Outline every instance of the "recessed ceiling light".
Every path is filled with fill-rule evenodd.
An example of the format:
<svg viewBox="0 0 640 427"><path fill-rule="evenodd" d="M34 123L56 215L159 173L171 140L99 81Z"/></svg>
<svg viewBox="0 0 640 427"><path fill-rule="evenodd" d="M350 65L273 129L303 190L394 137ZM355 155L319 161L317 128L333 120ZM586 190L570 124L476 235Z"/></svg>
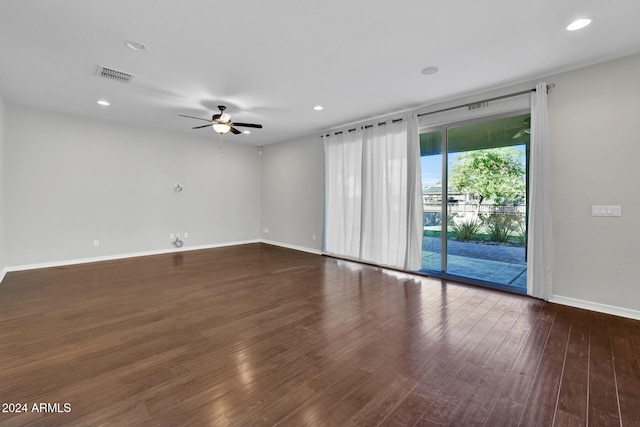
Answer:
<svg viewBox="0 0 640 427"><path fill-rule="evenodd" d="M312 108L316 111L321 111L325 108L324 107L320 105L317 105Z"/></svg>
<svg viewBox="0 0 640 427"><path fill-rule="evenodd" d="M422 70L422 73L426 75L429 75L437 73L439 70L439 68L434 66L429 66L431 67L427 67Z"/></svg>
<svg viewBox="0 0 640 427"><path fill-rule="evenodd" d="M147 50L147 47L143 43L135 41L129 40L125 42L126 46L133 50L139 51L143 51Z"/></svg>
<svg viewBox="0 0 640 427"><path fill-rule="evenodd" d="M98 104L102 106L108 106L111 104L108 101L104 100L98 100L97 103Z"/></svg>
<svg viewBox="0 0 640 427"><path fill-rule="evenodd" d="M585 27L591 23L590 19L585 18L583 19L578 19L573 22L565 28L569 31L573 31L581 29Z"/></svg>
<svg viewBox="0 0 640 427"><path fill-rule="evenodd" d="M243 133L244 134L250 134L252 133L248 130L244 130Z"/></svg>

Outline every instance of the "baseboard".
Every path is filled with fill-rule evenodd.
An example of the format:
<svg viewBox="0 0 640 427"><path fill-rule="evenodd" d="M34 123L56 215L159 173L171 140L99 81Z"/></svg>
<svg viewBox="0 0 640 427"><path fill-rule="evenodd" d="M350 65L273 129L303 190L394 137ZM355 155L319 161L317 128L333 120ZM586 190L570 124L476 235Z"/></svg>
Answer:
<svg viewBox="0 0 640 427"><path fill-rule="evenodd" d="M614 306L582 300L561 296L555 295L548 301L550 302L573 307L619 316L633 319L640 320L640 311Z"/></svg>
<svg viewBox="0 0 640 427"><path fill-rule="evenodd" d="M281 247L309 253L319 255L323 255L322 251L317 250L304 247L277 242L264 239L260 241L263 243Z"/></svg>
<svg viewBox="0 0 640 427"><path fill-rule="evenodd" d="M0 284L1 284L7 272L7 270L6 268L2 268L4 269L0 270Z"/></svg>
<svg viewBox="0 0 640 427"><path fill-rule="evenodd" d="M216 248L262 242L258 239L254 240L241 241L195 246L184 246L181 248L174 248L159 250L120 254L97 257L40 263L7 267L3 271L2 278L6 272L21 271L44 268L56 267L115 260L125 259L138 257L190 251Z"/></svg>

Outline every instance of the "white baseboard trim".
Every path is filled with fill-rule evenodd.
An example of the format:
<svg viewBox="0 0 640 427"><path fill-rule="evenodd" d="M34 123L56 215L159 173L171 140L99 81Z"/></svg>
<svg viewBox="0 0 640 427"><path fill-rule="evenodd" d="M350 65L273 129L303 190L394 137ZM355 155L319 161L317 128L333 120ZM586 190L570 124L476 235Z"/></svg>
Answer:
<svg viewBox="0 0 640 427"><path fill-rule="evenodd" d="M319 255L323 255L322 251L308 248L304 247L277 242L263 239L261 242L267 244L295 250L309 253Z"/></svg>
<svg viewBox="0 0 640 427"><path fill-rule="evenodd" d="M0 284L1 284L7 272L7 270L6 268L2 268L4 269L0 270Z"/></svg>
<svg viewBox="0 0 640 427"><path fill-rule="evenodd" d="M23 271L35 269L55 267L89 263L124 259L144 256L159 255L164 254L215 248L262 242L258 238L256 240L239 241L197 246L184 246L181 248L175 248L131 253L110 255L106 256L78 259L58 261L6 267L3 271L2 279L5 272Z"/></svg>
<svg viewBox="0 0 640 427"><path fill-rule="evenodd" d="M550 302L573 307L619 316L633 319L640 320L640 311L614 306L588 301L555 295L548 301Z"/></svg>

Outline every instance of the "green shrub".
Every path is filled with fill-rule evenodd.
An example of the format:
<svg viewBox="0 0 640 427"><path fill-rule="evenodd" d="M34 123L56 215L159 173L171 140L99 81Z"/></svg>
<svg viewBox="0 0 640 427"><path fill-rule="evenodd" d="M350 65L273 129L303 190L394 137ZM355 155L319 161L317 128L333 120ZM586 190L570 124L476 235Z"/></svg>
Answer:
<svg viewBox="0 0 640 427"><path fill-rule="evenodd" d="M519 217L516 223L515 230L515 237L519 243L526 247L527 244L527 226L526 222L525 217Z"/></svg>
<svg viewBox="0 0 640 427"><path fill-rule="evenodd" d="M481 223L474 219L466 219L452 225L451 230L455 235L457 240L466 241L476 239L481 230Z"/></svg>
<svg viewBox="0 0 640 427"><path fill-rule="evenodd" d="M503 214L490 214L482 217L482 222L486 230L489 237L489 240L497 242L507 242L510 236L515 235L517 224L516 216Z"/></svg>

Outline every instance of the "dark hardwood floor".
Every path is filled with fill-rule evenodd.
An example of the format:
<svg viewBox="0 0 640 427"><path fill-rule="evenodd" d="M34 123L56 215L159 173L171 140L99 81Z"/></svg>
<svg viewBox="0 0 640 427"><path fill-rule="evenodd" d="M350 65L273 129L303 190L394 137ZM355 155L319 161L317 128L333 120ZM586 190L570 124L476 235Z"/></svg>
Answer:
<svg viewBox="0 0 640 427"><path fill-rule="evenodd" d="M26 412L0 413L0 425L231 426L281 425L286 426L470 426L475 425L498 426L640 426L640 322L552 304L526 297L397 272L261 244L250 245L10 273L0 286L0 398L5 410L17 410L8 404L27 404ZM43 402L48 412L33 411Z"/></svg>

